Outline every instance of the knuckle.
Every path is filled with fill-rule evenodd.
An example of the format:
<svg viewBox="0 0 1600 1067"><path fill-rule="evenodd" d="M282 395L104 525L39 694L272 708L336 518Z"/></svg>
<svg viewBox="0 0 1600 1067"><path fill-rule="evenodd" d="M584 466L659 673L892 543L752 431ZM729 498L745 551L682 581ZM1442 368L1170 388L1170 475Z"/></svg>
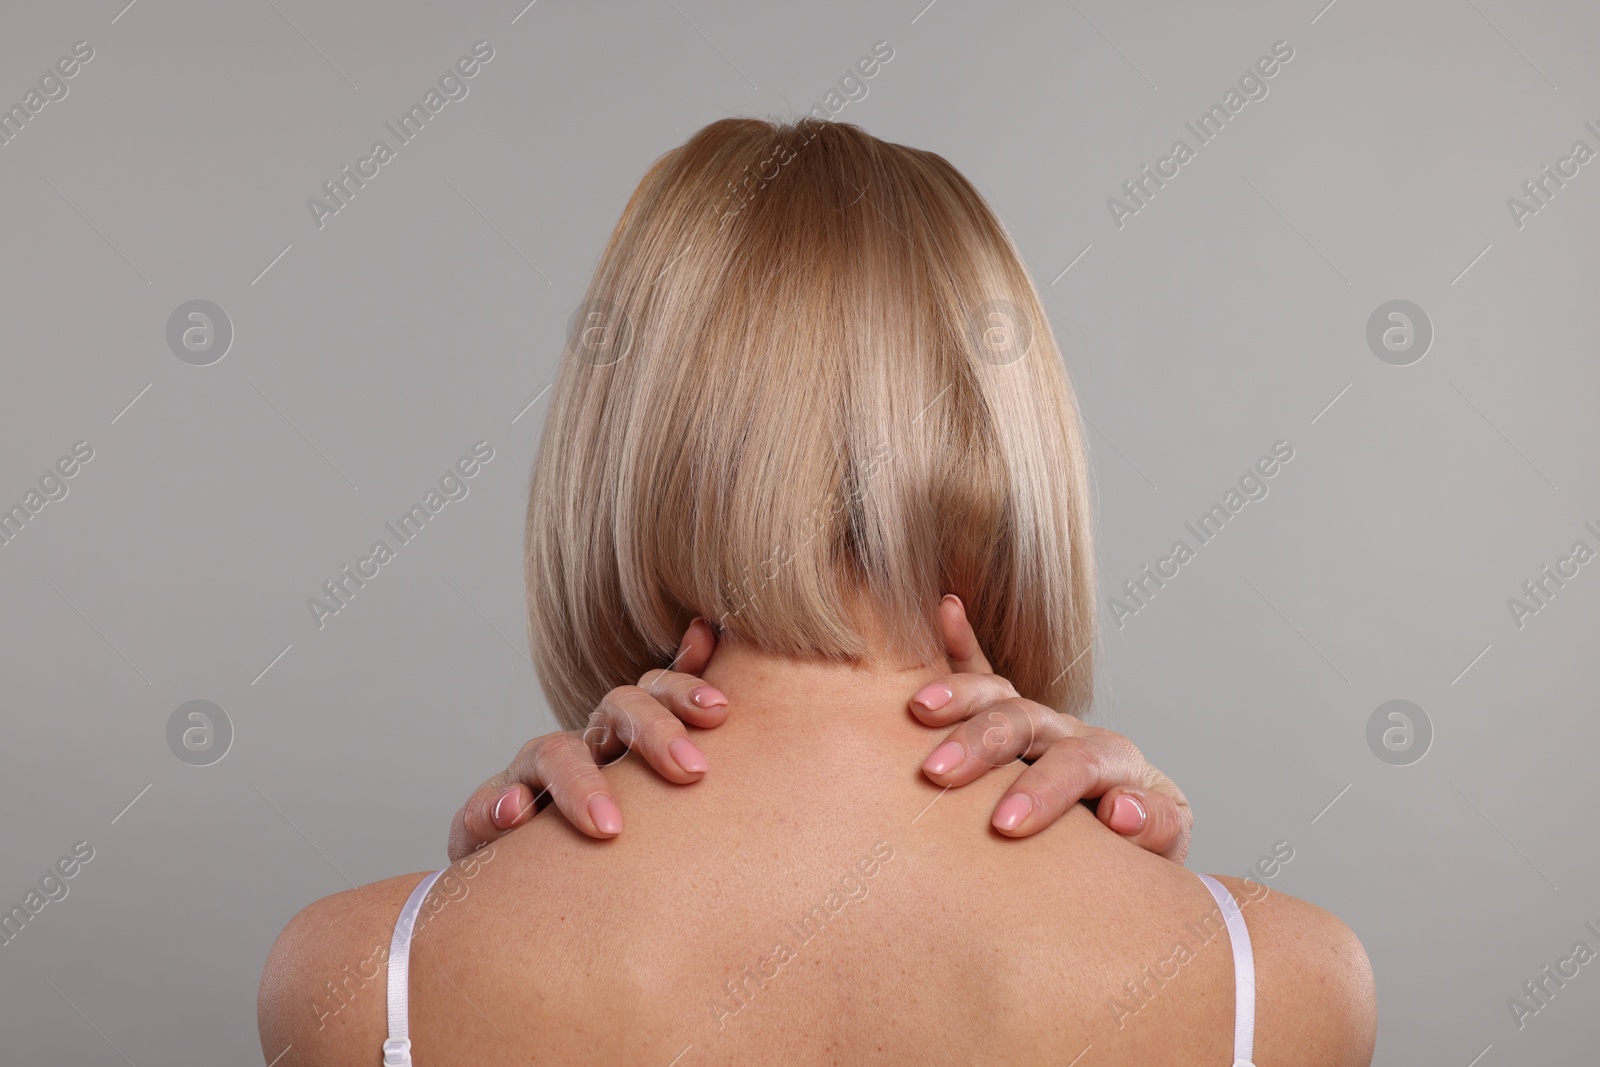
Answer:
<svg viewBox="0 0 1600 1067"><path fill-rule="evenodd" d="M526 742L520 750L513 766L524 766L537 763L539 759L554 735L545 735Z"/></svg>
<svg viewBox="0 0 1600 1067"><path fill-rule="evenodd" d="M603 705L591 712L580 736L583 743L590 748L600 748L608 744L612 736L612 730L610 716L606 707Z"/></svg>
<svg viewBox="0 0 1600 1067"><path fill-rule="evenodd" d="M1083 765L1095 777L1101 777L1117 765L1118 750L1117 743L1108 737L1074 737L1074 746Z"/></svg>
<svg viewBox="0 0 1600 1067"><path fill-rule="evenodd" d="M641 693L627 702L626 708L632 740L636 742L642 739L648 741L659 728L663 721L677 722L676 717L663 702L670 697L663 695Z"/></svg>
<svg viewBox="0 0 1600 1067"><path fill-rule="evenodd" d="M976 713L991 708L1021 702L1021 698L1009 681L1002 677L993 675L958 675L954 679L963 680L967 689L966 697L970 706L970 713Z"/></svg>
<svg viewBox="0 0 1600 1067"><path fill-rule="evenodd" d="M576 738L564 734L554 736L541 750L536 765L541 780L549 785L570 781L593 766L586 747Z"/></svg>
<svg viewBox="0 0 1600 1067"><path fill-rule="evenodd" d="M969 746L991 764L1021 755L1031 747L1032 737L1031 723L1014 706L1002 703L990 707L966 721L965 729Z"/></svg>
<svg viewBox="0 0 1600 1067"><path fill-rule="evenodd" d="M1078 792L1074 787L1075 782L1071 775L1058 768L1042 767L1037 770L1029 789L1035 796L1038 804L1045 810L1056 812L1063 811L1078 799Z"/></svg>
<svg viewBox="0 0 1600 1067"><path fill-rule="evenodd" d="M1062 715L1049 707L1019 696L1008 702L1018 708L1019 713L1026 721L1032 739L1047 746L1054 741L1075 736L1072 717Z"/></svg>
<svg viewBox="0 0 1600 1067"><path fill-rule="evenodd" d="M1052 744L1051 750L1058 754L1059 765L1064 768L1095 769L1099 767L1100 751L1093 739L1074 735L1059 739Z"/></svg>
<svg viewBox="0 0 1600 1067"><path fill-rule="evenodd" d="M1064 737L1093 738L1105 735L1108 731L1087 724L1074 715L1057 712L1052 709L1046 709L1050 714L1049 722L1053 731Z"/></svg>
<svg viewBox="0 0 1600 1067"><path fill-rule="evenodd" d="M1067 738L1054 742L1049 751L1052 759L1039 761L1036 766L1045 780L1062 795L1075 802L1098 774L1095 754L1092 746L1080 738Z"/></svg>
<svg viewBox="0 0 1600 1067"><path fill-rule="evenodd" d="M687 732L679 720L665 709L658 706L653 713L643 720L640 742L647 747L663 749L679 736L686 736Z"/></svg>
<svg viewBox="0 0 1600 1067"><path fill-rule="evenodd" d="M615 714L618 710L627 708L640 699L649 699L649 694L646 688L636 685L626 685L617 687L608 692L602 700L600 706L610 714Z"/></svg>
<svg viewBox="0 0 1600 1067"><path fill-rule="evenodd" d="M1144 766L1146 762L1141 751L1133 741L1123 735L1113 735L1109 740L1111 750L1127 761L1135 765Z"/></svg>
<svg viewBox="0 0 1600 1067"><path fill-rule="evenodd" d="M560 735L552 734L540 737L528 742L519 752L512 765L503 776L504 781L500 785L507 785L517 781L530 782L538 777L541 768L548 757L551 746Z"/></svg>
<svg viewBox="0 0 1600 1067"><path fill-rule="evenodd" d="M606 693L598 705L594 714L604 713L608 714L631 694L643 691L637 686L626 685L616 687Z"/></svg>
<svg viewBox="0 0 1600 1067"><path fill-rule="evenodd" d="M608 695L604 705L607 721L614 736L629 748L634 744L639 734L639 722L641 715L658 706L653 698L644 690L638 687L626 687L614 691Z"/></svg>
<svg viewBox="0 0 1600 1067"><path fill-rule="evenodd" d="M988 711L1001 714L1015 723L1020 725L1031 724L1034 717L1030 708L1031 702L1022 697L1009 697L992 703Z"/></svg>
<svg viewBox="0 0 1600 1067"><path fill-rule="evenodd" d="M702 683L700 679L693 675L668 669L662 671L656 682L656 689L663 694L685 694L693 687Z"/></svg>
<svg viewBox="0 0 1600 1067"><path fill-rule="evenodd" d="M1186 812L1189 808L1189 803L1184 793L1171 778L1152 765L1149 769L1149 787L1153 792L1171 799L1175 805Z"/></svg>

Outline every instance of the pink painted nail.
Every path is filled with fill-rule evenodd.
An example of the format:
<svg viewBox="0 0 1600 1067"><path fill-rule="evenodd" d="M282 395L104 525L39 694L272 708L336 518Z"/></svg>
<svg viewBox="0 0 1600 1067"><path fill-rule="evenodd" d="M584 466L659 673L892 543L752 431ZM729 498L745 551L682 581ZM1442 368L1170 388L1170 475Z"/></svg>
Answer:
<svg viewBox="0 0 1600 1067"><path fill-rule="evenodd" d="M935 682L928 685L919 690L911 699L916 702L931 710L937 710L948 704L953 697L953 691L948 684L941 682Z"/></svg>
<svg viewBox="0 0 1600 1067"><path fill-rule="evenodd" d="M1004 831L1015 830L1031 813L1033 805L1029 795L1022 793L1015 793L1004 799L995 810L992 822L998 828Z"/></svg>
<svg viewBox="0 0 1600 1067"><path fill-rule="evenodd" d="M1144 807L1136 797L1130 794L1124 793L1118 797L1114 803L1109 823L1112 829L1121 834L1130 835L1140 832L1146 824L1147 816Z"/></svg>
<svg viewBox="0 0 1600 1067"><path fill-rule="evenodd" d="M684 771L692 773L702 773L708 770L709 766L702 752L691 742L685 738L678 738L669 743L669 751L675 761Z"/></svg>
<svg viewBox="0 0 1600 1067"><path fill-rule="evenodd" d="M726 705L728 702L726 696L713 687L702 685L691 691L690 698L693 703L702 708Z"/></svg>
<svg viewBox="0 0 1600 1067"><path fill-rule="evenodd" d="M933 774L943 774L959 766L965 757L965 747L958 741L947 741L936 749L927 759L923 766L924 770Z"/></svg>
<svg viewBox="0 0 1600 1067"><path fill-rule="evenodd" d="M518 795L518 790L514 788L506 791L497 800L492 813L492 821L497 828L508 829L517 816L519 810L514 806L507 808L508 801L513 801Z"/></svg>
<svg viewBox="0 0 1600 1067"><path fill-rule="evenodd" d="M604 795L596 795L589 800L588 811L593 822L602 833L613 835L619 833L622 827L620 811L612 800Z"/></svg>

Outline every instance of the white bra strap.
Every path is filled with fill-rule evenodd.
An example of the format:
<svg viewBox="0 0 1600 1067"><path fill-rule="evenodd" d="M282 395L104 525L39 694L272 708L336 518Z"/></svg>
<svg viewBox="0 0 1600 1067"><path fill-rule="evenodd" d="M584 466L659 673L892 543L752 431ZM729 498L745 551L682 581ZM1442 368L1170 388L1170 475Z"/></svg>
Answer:
<svg viewBox="0 0 1600 1067"><path fill-rule="evenodd" d="M383 1064L387 1067L412 1067L408 1017L409 965L410 947L417 915L430 888L445 871L441 870L424 877L415 888L401 910L392 937L388 959L387 990L388 1037L383 1046Z"/></svg>
<svg viewBox="0 0 1600 1067"><path fill-rule="evenodd" d="M1248 931L1241 909L1227 888L1215 879L1205 874L1198 874L1221 909L1229 937L1234 961L1236 1010L1234 1048L1234 1067L1252 1067L1253 1039L1255 1020L1255 974L1252 950Z"/></svg>

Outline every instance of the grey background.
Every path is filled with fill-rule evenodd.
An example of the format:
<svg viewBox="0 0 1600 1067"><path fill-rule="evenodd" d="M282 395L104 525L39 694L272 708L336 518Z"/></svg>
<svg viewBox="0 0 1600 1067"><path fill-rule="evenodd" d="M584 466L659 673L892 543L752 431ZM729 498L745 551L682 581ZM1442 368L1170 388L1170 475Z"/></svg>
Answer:
<svg viewBox="0 0 1600 1067"><path fill-rule="evenodd" d="M1600 521L1593 302L1600 163L1590 164L1519 230L1505 202L1600 120L1600 9L1491 0L1078 4L637 2L432 4L7 3L0 15L0 103L16 103L55 59L86 38L96 56L0 155L6 254L0 258L0 501L9 507L78 439L96 455L0 555L4 743L0 744L0 903L9 909L79 839L96 856L0 955L0 1040L7 1063L258 1063L254 991L270 941L299 906L349 884L442 865L449 814L526 739L553 728L525 653L520 557L526 482L563 329L626 197L651 160L718 116L804 112L881 39L895 56L839 116L884 138L938 151L978 183L1013 233L1043 294L1092 428L1103 589L1110 597L1281 439L1296 458L1122 630L1108 614L1098 722L1128 733L1187 789L1199 817L1191 868L1240 874L1281 839L1296 852L1271 885L1331 908L1359 933L1377 970L1380 1063L1573 1063L1593 1060L1600 977L1590 965L1519 1031L1506 1002L1600 921L1600 872L1593 831L1600 564L1590 564L1519 630L1505 601ZM496 55L429 127L319 231L305 204L481 38ZM305 604L481 438L496 458L320 632ZM1296 57L1121 230L1105 203L1282 38ZM211 367L184 364L165 345L168 314L197 297L224 307L235 327L231 352ZM166 746L168 716L193 699L214 700L233 722L232 751L212 766L185 765ZM1387 366L1365 345L1368 314L1397 297L1426 309L1436 337L1418 364ZM1417 702L1435 731L1425 760L1392 767L1367 748L1367 717L1390 698Z"/></svg>

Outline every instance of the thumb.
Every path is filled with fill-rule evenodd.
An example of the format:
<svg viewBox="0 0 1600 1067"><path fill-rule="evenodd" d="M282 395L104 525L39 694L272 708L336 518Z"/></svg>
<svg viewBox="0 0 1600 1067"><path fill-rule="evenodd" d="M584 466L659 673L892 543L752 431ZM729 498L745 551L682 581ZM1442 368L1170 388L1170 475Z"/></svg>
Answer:
<svg viewBox="0 0 1600 1067"><path fill-rule="evenodd" d="M960 598L952 594L947 594L940 600L939 615L941 631L947 653L955 673L993 674L993 670L978 642Z"/></svg>
<svg viewBox="0 0 1600 1067"><path fill-rule="evenodd" d="M1193 815L1186 806L1181 808L1174 799L1166 794L1144 790L1118 787L1111 790L1101 797L1097 807L1097 816L1101 822L1136 845L1179 863L1187 857Z"/></svg>
<svg viewBox="0 0 1600 1067"><path fill-rule="evenodd" d="M478 788L453 818L448 840L448 854L452 862L501 837L504 833L530 819L536 807L532 791L523 783L508 784L503 773Z"/></svg>
<svg viewBox="0 0 1600 1067"><path fill-rule="evenodd" d="M677 653L669 667L674 672L698 676L705 668L716 646L716 638L709 623L703 617L695 617L685 630Z"/></svg>

